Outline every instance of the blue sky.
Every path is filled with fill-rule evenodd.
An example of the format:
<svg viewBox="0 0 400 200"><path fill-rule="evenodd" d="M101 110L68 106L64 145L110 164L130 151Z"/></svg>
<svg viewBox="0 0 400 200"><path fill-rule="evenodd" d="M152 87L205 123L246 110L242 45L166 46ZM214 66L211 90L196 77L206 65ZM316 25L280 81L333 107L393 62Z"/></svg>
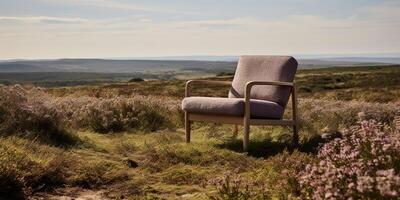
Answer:
<svg viewBox="0 0 400 200"><path fill-rule="evenodd" d="M0 0L0 59L29 58L101 57L132 57L155 56L201 55L279 54L355 54L400 53L400 0L338 0L334 1L320 0L164 0Z"/></svg>

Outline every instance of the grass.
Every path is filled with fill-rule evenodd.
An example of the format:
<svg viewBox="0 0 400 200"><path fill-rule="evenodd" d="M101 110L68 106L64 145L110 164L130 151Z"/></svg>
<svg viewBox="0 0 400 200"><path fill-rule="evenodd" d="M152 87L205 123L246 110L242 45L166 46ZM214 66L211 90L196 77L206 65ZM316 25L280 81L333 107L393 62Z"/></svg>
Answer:
<svg viewBox="0 0 400 200"><path fill-rule="evenodd" d="M9 137L0 140L0 184L2 189L0 195L2 197L8 196L10 198L22 198L26 195L32 194L36 192L45 191L54 187L62 186L65 181L65 171L69 162L69 156L62 150L58 148L39 144L35 142L15 137Z"/></svg>
<svg viewBox="0 0 400 200"><path fill-rule="evenodd" d="M297 150L290 149L291 130L287 128L273 127L252 127L248 154L242 151L242 135L233 135L233 126L203 123L194 123L191 143L186 145L182 125L182 113L179 109L179 104L184 92L184 81L152 81L44 89L40 92L19 92L20 96L9 96L21 100L0 99L0 127L2 131L0 135L0 197L15 199L52 194L72 196L70 188L76 187L97 191L104 191L104 196L111 199L224 199L228 195L244 195L262 193L273 199L300 198L302 192L296 176L307 164L317 160L315 154L319 145L326 141L321 137L321 133L334 133L357 124L359 119L376 119L391 125L396 116L400 116L399 102L400 68L394 66L379 67L336 68L313 70L301 70L296 79L300 90L301 144ZM227 96L227 88L202 88L200 85L197 89L199 95ZM215 180L228 176L232 177L232 183L238 190L220 188L210 183L227 179ZM8 120L5 116L14 116L12 111L17 111L25 115ZM36 109L19 111L22 104ZM230 75L213 78L220 80L230 80ZM254 189L246 190L243 184L255 185ZM44 122L39 126L31 126L37 122ZM65 133L68 137L60 137L58 133ZM47 113L53 113L50 118Z"/></svg>
<svg viewBox="0 0 400 200"><path fill-rule="evenodd" d="M114 177L95 177L95 179L83 173L84 180L93 180L92 185L96 185L99 181L107 185L113 185L111 190L107 194L111 198L143 196L166 198L176 198L186 195L206 199L209 193L213 191L209 186L202 186L209 180L215 177L215 174L221 174L228 170L238 170L242 173L250 173L265 168L269 168L270 164L258 159L258 158L224 148L225 145L229 145L235 149L241 148L241 143L230 143L232 142L216 139L209 139L206 132L198 130L193 133L193 137L194 142L190 144L185 144L182 132L160 132L147 134L143 133L128 133L105 135L99 135L88 132L79 134L95 145L76 151L75 154L94 155L98 158L102 157L103 163L105 160L116 163L113 168L114 173L105 174L105 175ZM122 168L128 178L124 180L124 184L112 184L112 181L106 184L110 180L118 180L122 177L120 173ZM257 142L257 138L252 138L251 148L255 148L262 143L268 147L269 141L263 141ZM138 163L138 168L131 168L125 164L127 159L132 160ZM120 143L120 141L129 141L133 148L120 148L126 144ZM102 171L95 170L96 174L104 174ZM126 188L136 188L131 190L126 190ZM277 159L272 156L269 159ZM298 152L298 154L307 154ZM281 148L281 152L285 151Z"/></svg>

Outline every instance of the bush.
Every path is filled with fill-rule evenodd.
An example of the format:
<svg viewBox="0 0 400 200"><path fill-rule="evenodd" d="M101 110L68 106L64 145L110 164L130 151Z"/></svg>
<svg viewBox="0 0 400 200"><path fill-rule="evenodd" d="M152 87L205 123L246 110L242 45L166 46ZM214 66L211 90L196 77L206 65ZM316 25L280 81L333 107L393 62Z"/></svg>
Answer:
<svg viewBox="0 0 400 200"><path fill-rule="evenodd" d="M130 79L129 82L141 82L146 81L144 79L137 77Z"/></svg>
<svg viewBox="0 0 400 200"><path fill-rule="evenodd" d="M161 102L162 100L150 97L137 96L129 98L120 97L109 99L104 98L84 97L76 98L70 97L58 98L53 101L54 106L63 111L65 117L71 126L77 128L89 128L99 133L118 132L131 129L139 129L147 131L154 131L174 127L176 123L177 113L175 104L171 105L168 100Z"/></svg>
<svg viewBox="0 0 400 200"><path fill-rule="evenodd" d="M0 87L0 129L1 133L6 135L17 134L38 138L46 142L57 145L68 145L78 143L78 138L66 130L67 125L74 128L89 128L99 133L118 132L130 129L138 129L146 131L154 131L163 129L172 128L181 123L181 112L177 108L178 106L177 101L152 97L135 96L128 98L124 97L110 98L78 97L53 98L39 88L25 88L18 86Z"/></svg>
<svg viewBox="0 0 400 200"><path fill-rule="evenodd" d="M319 162L307 166L305 172L301 174L300 182L304 189L304 195L316 199L397 199L400 194L400 129L399 125L394 131L388 127L374 121L363 121L359 127L350 129L344 132L342 139L337 139L324 145L318 154Z"/></svg>
<svg viewBox="0 0 400 200"><path fill-rule="evenodd" d="M301 121L300 126L306 132L313 134L319 134L322 132L336 132L350 127L357 123L360 117L364 120L369 120L373 119L385 123L391 124L396 116L400 116L400 103L390 103L386 104L349 101L333 101L325 100L305 99L301 99L299 107L299 117Z"/></svg>
<svg viewBox="0 0 400 200"><path fill-rule="evenodd" d="M301 188L300 187L298 174L305 170L306 165L314 160L314 156L309 154L297 151L289 152L285 150L285 151L270 158L266 162L266 166L254 172L264 179L269 187L272 196L277 197L280 199L286 199L291 196L299 196Z"/></svg>
<svg viewBox="0 0 400 200"><path fill-rule="evenodd" d="M65 126L65 122L63 119L61 111L55 108L50 104L49 96L40 89L36 88L27 89L17 85L16 86L4 87L0 87L0 134L4 136L16 134L26 137L32 138L36 138L43 142L54 145L61 146L67 146L76 144L79 140L77 137L67 131Z"/></svg>

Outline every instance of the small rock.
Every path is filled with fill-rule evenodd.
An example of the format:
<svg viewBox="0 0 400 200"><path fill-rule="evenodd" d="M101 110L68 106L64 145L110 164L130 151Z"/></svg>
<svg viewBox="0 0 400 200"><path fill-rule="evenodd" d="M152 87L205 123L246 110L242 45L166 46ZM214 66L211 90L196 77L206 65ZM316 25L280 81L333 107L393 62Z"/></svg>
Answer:
<svg viewBox="0 0 400 200"><path fill-rule="evenodd" d="M138 167L138 163L135 161L130 159L126 159L125 161L129 168L137 168Z"/></svg>

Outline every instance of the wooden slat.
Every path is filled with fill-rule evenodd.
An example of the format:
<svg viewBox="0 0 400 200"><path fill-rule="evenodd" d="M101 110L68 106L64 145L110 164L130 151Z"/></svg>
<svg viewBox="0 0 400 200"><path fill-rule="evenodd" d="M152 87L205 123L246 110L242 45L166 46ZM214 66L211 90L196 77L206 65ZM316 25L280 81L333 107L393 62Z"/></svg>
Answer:
<svg viewBox="0 0 400 200"><path fill-rule="evenodd" d="M288 125L292 126L296 124L296 122L292 120L273 120L257 119L250 119L250 125L273 125L290 126Z"/></svg>
<svg viewBox="0 0 400 200"><path fill-rule="evenodd" d="M189 120L192 121L200 121L218 123L228 124L232 124L243 125L243 117L227 116L219 115L199 114L190 113L189 116ZM276 120L256 119L250 119L250 125L280 125L287 126L285 125L291 126L296 125L296 122L292 120Z"/></svg>
<svg viewBox="0 0 400 200"><path fill-rule="evenodd" d="M243 117L227 116L220 115L216 115L198 114L190 113L189 116L189 120L192 121L201 121L217 123L230 124L236 124L240 125L243 124Z"/></svg>

